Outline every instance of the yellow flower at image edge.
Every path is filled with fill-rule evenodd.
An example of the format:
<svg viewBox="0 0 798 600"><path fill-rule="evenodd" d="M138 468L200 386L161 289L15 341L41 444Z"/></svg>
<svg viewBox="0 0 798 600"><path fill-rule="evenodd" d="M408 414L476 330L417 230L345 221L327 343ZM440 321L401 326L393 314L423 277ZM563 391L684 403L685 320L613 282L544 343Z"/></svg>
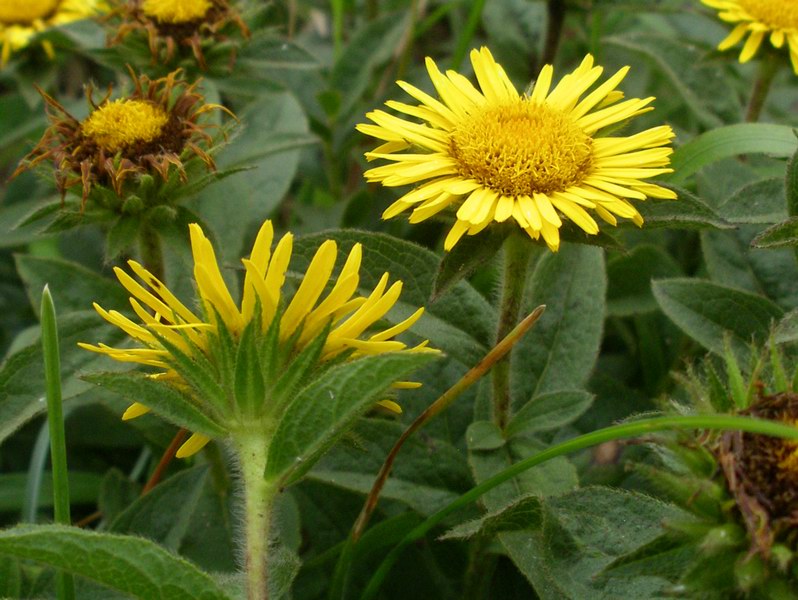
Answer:
<svg viewBox="0 0 798 600"><path fill-rule="evenodd" d="M382 319L399 298L403 284L399 280L388 287L389 274L385 273L368 297L357 295L362 251L360 243L354 245L329 292L323 294L332 276L338 252L336 243L329 239L319 247L290 302L283 289L293 245L293 235L284 235L272 250L273 228L269 220L259 230L250 257L242 260L246 272L240 305L234 301L223 279L212 245L198 225L190 225L195 280L201 312L197 313L186 306L155 277L137 262L129 261L129 267L141 283L121 268L114 268L118 279L131 294L130 303L141 323L135 322L117 311L107 311L95 303L95 308L107 321L121 329L142 346L134 348L113 348L106 345L79 344L85 349L105 354L118 361L142 364L163 369L152 376L178 386L184 385L180 374L173 368L170 352L161 339L189 357L201 353L210 359L211 348L222 327L236 340L254 320L260 333L266 335L277 321L281 355L295 355L331 326L320 355L321 362L389 352L438 352L427 347L426 341L413 348L393 338L410 328L424 312L422 307L396 325L369 335L363 334ZM190 456L208 443L209 437L195 432L178 451L178 457ZM150 412L148 407L134 402L124 414L126 420ZM413 382L395 382L394 388L413 388L421 385ZM400 410L395 402L388 400L379 403L395 412Z"/></svg>
<svg viewBox="0 0 798 600"><path fill-rule="evenodd" d="M28 45L30 39L36 34L47 29L98 14L104 3L94 0L0 0L0 41L2 45L0 52L0 67L7 63L12 53ZM52 58L53 50L49 42L42 45L46 51Z"/></svg>
<svg viewBox="0 0 798 600"><path fill-rule="evenodd" d="M718 50L726 50L736 45L748 35L738 59L742 63L746 63L755 55L764 40L769 37L770 43L776 48L782 48L786 40L794 72L798 75L798 2L794 0L700 0L706 5L719 11L718 17L724 21L735 24L734 29L718 46Z"/></svg>
<svg viewBox="0 0 798 600"><path fill-rule="evenodd" d="M653 98L622 100L623 95L615 90L629 70L626 66L582 98L604 72L589 56L552 89L553 67L545 65L529 95L520 95L487 48L471 52L471 60L481 90L477 90L467 78L451 70L443 74L429 57L426 66L440 100L401 80L399 86L422 104L414 105L389 100L386 106L422 121L417 123L377 110L366 115L374 123L357 125L359 131L385 142L366 156L368 160L383 159L392 163L366 171L366 180L392 187L420 184L384 211L385 220L412 208L410 223L420 222L449 208L456 208L456 220L444 243L448 251L466 234L475 235L492 223L513 220L534 239L542 238L553 252L558 249L563 215L589 234L599 233L598 225L586 208L614 226L620 216L641 225L644 220L630 201L651 198L676 199L672 191L644 180L667 173L672 148L666 146L675 135L669 126L658 126L627 137L602 137L599 132L650 110Z"/></svg>

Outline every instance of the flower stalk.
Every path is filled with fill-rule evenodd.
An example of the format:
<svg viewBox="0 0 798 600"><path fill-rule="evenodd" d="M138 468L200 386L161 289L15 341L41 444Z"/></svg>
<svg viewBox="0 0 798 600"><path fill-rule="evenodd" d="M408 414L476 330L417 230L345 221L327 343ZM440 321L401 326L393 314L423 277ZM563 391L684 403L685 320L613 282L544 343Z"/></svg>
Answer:
<svg viewBox="0 0 798 600"><path fill-rule="evenodd" d="M516 325L523 300L528 265L531 255L532 244L522 236L514 233L505 242L505 257L500 314L496 340L503 340ZM492 374L493 388L493 421L503 430L510 418L511 407L510 364L512 353L508 354L494 366Z"/></svg>
<svg viewBox="0 0 798 600"><path fill-rule="evenodd" d="M268 442L260 431L235 433L233 439L240 466L241 482L243 486L244 504L244 560L246 576L248 600L265 600L269 597L268 586L268 568L269 534L274 499L278 490L264 479L268 446Z"/></svg>
<svg viewBox="0 0 798 600"><path fill-rule="evenodd" d="M753 123L758 121L769 93L780 63L780 57L774 52L767 52L759 63L757 77L754 84L746 112L745 122Z"/></svg>

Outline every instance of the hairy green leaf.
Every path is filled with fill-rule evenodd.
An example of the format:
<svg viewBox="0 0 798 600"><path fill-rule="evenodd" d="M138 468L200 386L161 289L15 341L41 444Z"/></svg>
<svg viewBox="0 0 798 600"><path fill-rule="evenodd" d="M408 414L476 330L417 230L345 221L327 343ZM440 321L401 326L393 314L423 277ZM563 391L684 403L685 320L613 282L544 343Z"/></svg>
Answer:
<svg viewBox="0 0 798 600"><path fill-rule="evenodd" d="M505 429L505 435L510 436L554 429L561 427L572 422L582 415L591 406L593 399L593 395L583 390L561 390L535 396L515 413Z"/></svg>
<svg viewBox="0 0 798 600"><path fill-rule="evenodd" d="M94 532L76 528L53 525L22 525L0 532L0 554L34 561L57 568L102 584L112 589L141 598L169 600L229 600L229 596L206 574L187 561L170 553L151 541L136 537Z"/></svg>
<svg viewBox="0 0 798 600"><path fill-rule="evenodd" d="M753 340L765 340L773 323L782 317L783 311L770 300L750 293L709 282L695 279L669 279L653 282L653 292L663 312L687 334L707 349L721 355L724 349L724 337L728 335L734 349L741 356L747 355L749 345Z"/></svg>
<svg viewBox="0 0 798 600"><path fill-rule="evenodd" d="M190 398L169 385L155 380L140 372L129 372L127 373L100 373L83 376L83 379L119 395L133 402L139 402L151 408L160 416L181 427L213 437L225 436L225 430L208 415L201 411Z"/></svg>
<svg viewBox="0 0 798 600"><path fill-rule="evenodd" d="M517 345L512 358L512 373L514 388L514 404L520 406L534 396L551 391L577 388L585 383L593 367L600 345L605 309L606 279L603 253L599 248L577 245L567 245L555 254L545 254L538 263L528 282L524 311L529 312L541 303L547 305L546 311L535 326Z"/></svg>
<svg viewBox="0 0 798 600"><path fill-rule="evenodd" d="M271 441L266 470L266 478L284 485L295 480L305 473L332 444L349 430L356 419L371 407L394 381L401 380L412 371L437 358L435 354L421 353L390 353L366 357L334 367L298 393L292 403L286 407Z"/></svg>
<svg viewBox="0 0 798 600"><path fill-rule="evenodd" d="M670 183L679 185L705 166L722 159L744 154L762 153L778 157L787 157L792 155L798 146L798 142L790 126L756 123L744 123L719 127L701 134L680 147L673 153L671 165L675 171L664 179Z"/></svg>

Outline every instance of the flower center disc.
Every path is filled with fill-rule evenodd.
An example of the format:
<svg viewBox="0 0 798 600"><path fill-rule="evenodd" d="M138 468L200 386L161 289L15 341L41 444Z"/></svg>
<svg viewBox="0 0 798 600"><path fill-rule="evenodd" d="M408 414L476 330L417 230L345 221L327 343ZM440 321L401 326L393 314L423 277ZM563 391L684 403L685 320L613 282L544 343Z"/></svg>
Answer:
<svg viewBox="0 0 798 600"><path fill-rule="evenodd" d="M490 106L457 125L452 132L450 153L459 165L461 175L474 179L483 185L506 196L530 195L534 192L545 193L564 190L579 182L588 174L592 161L591 138L580 129L567 115L543 105L523 100L516 103L500 106Z"/></svg>
<svg viewBox="0 0 798 600"><path fill-rule="evenodd" d="M54 12L60 3L59 0L0 0L0 23L8 25L13 24L28 24L38 19L46 18Z"/></svg>
<svg viewBox="0 0 798 600"><path fill-rule="evenodd" d="M212 5L211 0L145 0L142 4L142 11L148 16L153 18L161 23L176 24L182 24L203 19Z"/></svg>
<svg viewBox="0 0 798 600"><path fill-rule="evenodd" d="M794 0L739 0L742 7L753 17L757 20L771 27L783 29L798 29L798 1Z"/></svg>
<svg viewBox="0 0 798 600"><path fill-rule="evenodd" d="M115 153L128 147L138 142L150 142L160 136L164 127L169 120L168 114L159 107L148 102L139 100L122 100L111 101L93 112L83 123L81 127L82 133L106 151Z"/></svg>

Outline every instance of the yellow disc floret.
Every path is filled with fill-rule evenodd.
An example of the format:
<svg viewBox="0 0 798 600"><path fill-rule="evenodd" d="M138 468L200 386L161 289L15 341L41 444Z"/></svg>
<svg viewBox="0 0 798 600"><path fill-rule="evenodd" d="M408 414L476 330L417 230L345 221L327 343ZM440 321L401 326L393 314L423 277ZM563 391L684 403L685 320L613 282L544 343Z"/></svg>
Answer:
<svg viewBox="0 0 798 600"><path fill-rule="evenodd" d="M153 18L161 23L172 24L181 24L199 20L204 18L212 5L211 0L145 0L142 4L142 11L148 16Z"/></svg>
<svg viewBox="0 0 798 600"><path fill-rule="evenodd" d="M110 102L96 110L88 117L81 127L83 135L108 152L118 152L138 142L150 142L160 136L169 119L168 114L161 108L149 102L138 100L126 100L122 99Z"/></svg>
<svg viewBox="0 0 798 600"><path fill-rule="evenodd" d="M54 13L59 4L59 0L28 0L24 2L17 0L0 0L0 24L8 25L15 24L30 24L37 20L43 19Z"/></svg>
<svg viewBox="0 0 798 600"><path fill-rule="evenodd" d="M790 29L798 29L798 3L794 0L739 0L740 6L758 21L773 28Z"/></svg>
<svg viewBox="0 0 798 600"><path fill-rule="evenodd" d="M487 106L470 120L459 123L452 131L450 152L458 164L461 175L475 180L483 185L508 196L530 195L535 192L544 193L563 191L580 182L589 172L592 159L591 138L565 114L555 109L526 100L502 106Z"/></svg>

